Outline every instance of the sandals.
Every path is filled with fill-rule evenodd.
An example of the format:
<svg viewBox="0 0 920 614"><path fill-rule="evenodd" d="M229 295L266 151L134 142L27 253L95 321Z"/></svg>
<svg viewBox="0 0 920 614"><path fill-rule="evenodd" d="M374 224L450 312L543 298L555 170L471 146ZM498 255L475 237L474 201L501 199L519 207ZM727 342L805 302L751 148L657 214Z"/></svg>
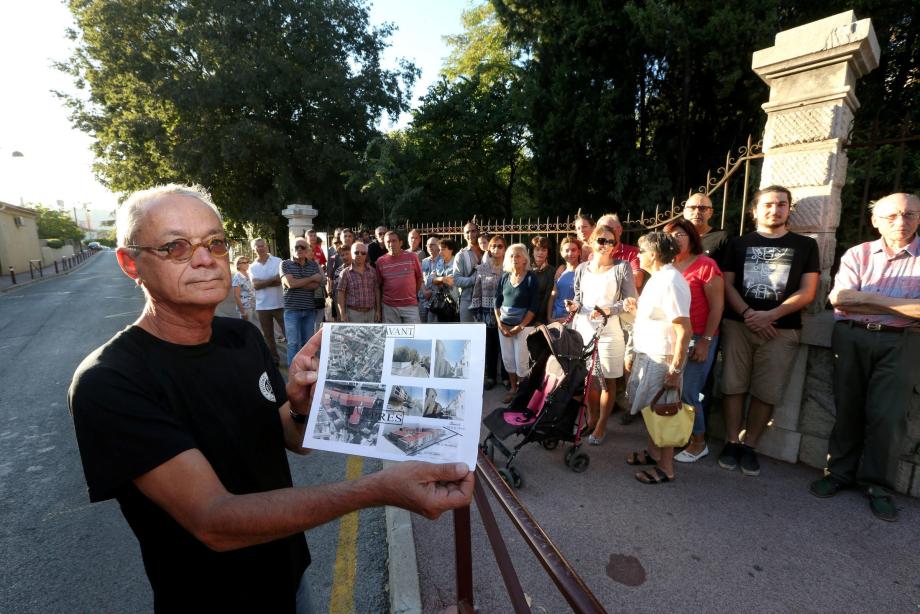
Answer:
<svg viewBox="0 0 920 614"><path fill-rule="evenodd" d="M665 483L674 481L675 477L670 477L662 470L656 466L651 469L645 470L640 472L635 475L636 480L644 484L652 485Z"/></svg>
<svg viewBox="0 0 920 614"><path fill-rule="evenodd" d="M505 404L510 404L518 392L514 391L510 392L504 397L502 402Z"/></svg>
<svg viewBox="0 0 920 614"><path fill-rule="evenodd" d="M653 458L652 458L647 450L643 450L641 458L638 452L632 452L630 456L627 458L626 463L631 466L653 466L657 465L657 461Z"/></svg>

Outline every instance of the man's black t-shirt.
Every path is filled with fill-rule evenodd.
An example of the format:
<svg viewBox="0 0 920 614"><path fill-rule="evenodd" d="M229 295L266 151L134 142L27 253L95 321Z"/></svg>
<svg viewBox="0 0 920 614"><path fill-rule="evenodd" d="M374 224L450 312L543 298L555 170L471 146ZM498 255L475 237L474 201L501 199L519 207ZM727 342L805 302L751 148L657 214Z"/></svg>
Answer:
<svg viewBox="0 0 920 614"><path fill-rule="evenodd" d="M175 345L156 338L137 326L130 326L85 359L74 375L69 398L91 502L117 498L125 517L139 541L146 571L153 587L156 611L293 611L296 588L310 560L303 533L268 543L221 553L209 549L136 488L133 480L187 450L196 448L207 458L226 490L237 495L292 486L278 409L286 400L284 383L273 363L261 335L253 325L240 319L214 318L210 342L194 346Z"/></svg>
<svg viewBox="0 0 920 614"><path fill-rule="evenodd" d="M704 254L716 261L721 268L726 247L729 241L729 234L724 230L714 229L707 233L700 236Z"/></svg>
<svg viewBox="0 0 920 614"><path fill-rule="evenodd" d="M734 287L750 307L759 311L773 309L799 290L803 274L820 272L818 244L814 239L791 232L775 239L766 237L755 231L733 239L728 245L722 271L735 273ZM774 326L783 329L801 329L801 317L800 310L778 319ZM744 320L727 304L724 317L738 321Z"/></svg>

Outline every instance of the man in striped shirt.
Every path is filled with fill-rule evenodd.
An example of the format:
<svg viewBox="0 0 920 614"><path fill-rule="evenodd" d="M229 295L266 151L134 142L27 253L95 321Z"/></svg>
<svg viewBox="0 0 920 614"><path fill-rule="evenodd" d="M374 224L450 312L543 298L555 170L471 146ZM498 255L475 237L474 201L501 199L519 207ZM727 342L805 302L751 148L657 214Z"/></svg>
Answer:
<svg viewBox="0 0 920 614"><path fill-rule="evenodd" d="M377 275L373 267L368 265L368 246L362 242L358 241L351 246L352 265L343 271L338 283L336 296L341 322L364 323L372 323L381 321L380 292Z"/></svg>
<svg viewBox="0 0 920 614"><path fill-rule="evenodd" d="M280 271L283 295L285 329L287 334L287 349L288 365L314 332L315 314L315 290L323 280L322 271L313 259L313 252L307 240L301 236L295 240L293 258L281 262Z"/></svg>
<svg viewBox="0 0 920 614"><path fill-rule="evenodd" d="M812 483L810 490L816 497L827 498L858 483L867 486L871 512L884 521L897 521L898 510L886 488L893 488L890 477L895 475L903 452L907 412L920 387L920 273L920 238L916 235L920 221L920 197L901 193L887 196L871 205L872 223L881 235L880 239L855 246L844 254L829 298L835 309L836 322L832 338L836 419L829 441L828 460L825 477Z"/></svg>
<svg viewBox="0 0 920 614"><path fill-rule="evenodd" d="M376 268L381 290L383 307L383 321L388 324L411 323L420 323L417 296L423 282L419 259L412 252L404 252L401 248L401 239L395 231L389 231L384 235L388 253L377 259Z"/></svg>

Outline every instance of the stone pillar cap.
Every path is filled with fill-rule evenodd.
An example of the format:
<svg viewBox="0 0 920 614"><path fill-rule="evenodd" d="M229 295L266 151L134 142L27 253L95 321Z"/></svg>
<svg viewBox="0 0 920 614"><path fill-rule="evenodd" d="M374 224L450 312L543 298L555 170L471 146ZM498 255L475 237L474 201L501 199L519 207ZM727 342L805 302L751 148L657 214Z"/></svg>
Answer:
<svg viewBox="0 0 920 614"><path fill-rule="evenodd" d="M289 219L296 217L304 217L304 216L312 218L317 216L318 212L315 208L307 204L290 204L281 212L283 216Z"/></svg>
<svg viewBox="0 0 920 614"><path fill-rule="evenodd" d="M776 78L826 65L848 62L857 79L878 66L880 55L880 48L870 19L856 20L855 13L851 10L775 34L775 46L754 52L752 60L752 69L768 85Z"/></svg>

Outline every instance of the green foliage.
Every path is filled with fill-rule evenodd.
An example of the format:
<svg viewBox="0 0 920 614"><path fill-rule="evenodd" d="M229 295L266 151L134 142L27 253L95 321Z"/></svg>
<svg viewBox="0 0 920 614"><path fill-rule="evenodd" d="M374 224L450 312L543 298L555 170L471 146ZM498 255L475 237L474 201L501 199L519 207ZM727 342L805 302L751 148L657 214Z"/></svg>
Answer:
<svg viewBox="0 0 920 614"><path fill-rule="evenodd" d="M63 247L65 243L62 239L56 238L50 238L45 241L48 248L54 249L58 249Z"/></svg>
<svg viewBox="0 0 920 614"><path fill-rule="evenodd" d="M478 215L481 219L533 213L533 175L530 163L520 83L520 69L513 63L521 51L506 38L504 27L496 20L490 5L484 4L463 12L464 33L447 39L453 50L444 68L442 78L428 90L407 129L389 134L371 143L365 153L363 169L349 175L349 188L360 190L383 222L392 223L404 220L466 220Z"/></svg>
<svg viewBox="0 0 920 614"><path fill-rule="evenodd" d="M67 240L67 239L79 241L83 239L85 233L73 219L69 214L55 209L50 209L40 205L30 205L38 213L37 225L39 238L44 239Z"/></svg>
<svg viewBox="0 0 920 614"><path fill-rule="evenodd" d="M208 187L230 223L231 231L271 230L282 222L280 211L289 202L313 202L330 224L360 215L352 195L343 186L342 173L357 168L360 154L378 134L375 125L383 112L394 115L407 109L407 92L419 72L407 62L397 71L381 70L379 60L392 27L369 28L366 5L359 0L280 0L254 3L247 0L134 0L127 2L70 0L78 30L71 33L78 46L72 58L61 66L89 96L66 96L75 126L95 137L96 173L114 191L129 191L168 181L197 182Z"/></svg>

